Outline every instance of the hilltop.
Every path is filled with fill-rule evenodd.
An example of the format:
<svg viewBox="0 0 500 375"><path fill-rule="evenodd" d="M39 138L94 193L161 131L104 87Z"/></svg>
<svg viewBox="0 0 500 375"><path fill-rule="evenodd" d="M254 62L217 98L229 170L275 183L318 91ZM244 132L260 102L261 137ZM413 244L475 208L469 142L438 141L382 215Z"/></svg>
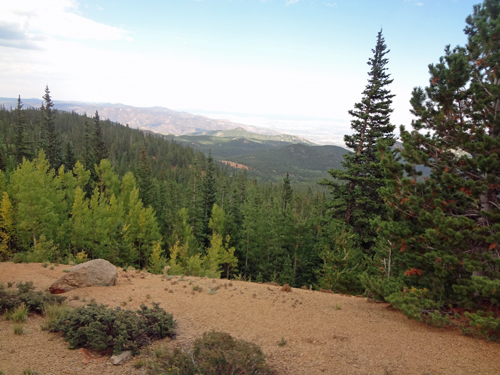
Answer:
<svg viewBox="0 0 500 375"><path fill-rule="evenodd" d="M253 140L257 142L279 142L293 144L298 144L298 143L310 145L314 145L316 144L304 138L297 136L286 134L279 134L275 135L269 134L264 134L253 132L248 131L241 127L228 130L219 130L199 132L188 134L190 136L207 136L220 138L239 139L248 139Z"/></svg>
<svg viewBox="0 0 500 375"><path fill-rule="evenodd" d="M214 329L227 332L233 336L259 345L267 356L267 363L283 375L326 374L344 374L467 375L475 373L498 375L498 358L500 354L500 345L463 336L456 329L437 329L409 319L402 313L389 308L389 304L371 303L364 298L292 288L291 293L283 292L279 286L231 280L175 276L166 280L162 276L136 271L119 271L117 285L110 287L96 287L76 289L65 294L71 306L80 306L94 298L97 303L137 310L142 302L151 307L152 302L160 302L163 308L175 316L178 336L173 340L166 339L153 344L149 351L153 356L157 346L181 346L185 348L204 332ZM14 335L11 322L0 319L0 369L8 375L21 373L28 368L46 374L83 373L91 375L142 374L142 370L134 367L137 357L122 366L110 366L108 357L92 351L94 358L102 358L100 362L85 363L81 350L69 350L66 342L60 336L40 330L41 317L31 316L26 324L24 335ZM40 289L44 289L64 274L65 265L43 268L40 263L16 264L0 262L0 283L4 285L21 281L32 281ZM202 291L194 291L192 286L199 286ZM277 345L283 338L285 345ZM146 356L148 351L143 350L142 357Z"/></svg>

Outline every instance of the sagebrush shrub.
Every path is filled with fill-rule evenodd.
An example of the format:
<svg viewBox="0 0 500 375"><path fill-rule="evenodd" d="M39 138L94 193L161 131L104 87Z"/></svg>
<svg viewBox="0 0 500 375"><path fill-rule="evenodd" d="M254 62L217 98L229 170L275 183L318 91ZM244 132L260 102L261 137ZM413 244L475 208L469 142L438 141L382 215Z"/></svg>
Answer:
<svg viewBox="0 0 500 375"><path fill-rule="evenodd" d="M236 339L227 333L211 331L213 332L204 333L202 337L195 340L192 350L183 351L177 348L170 352L163 350L156 351L156 359L147 363L148 375L155 375L164 374L173 375L193 375L197 374L212 375L226 374L245 375L258 375L273 374L273 371L266 365L265 357L260 348L255 344L241 340Z"/></svg>
<svg viewBox="0 0 500 375"><path fill-rule="evenodd" d="M17 284L17 290L13 291L9 291L0 288L0 313L4 313L6 311L13 310L18 307L23 303L24 303L29 312L35 312L41 314L46 303L47 304L60 304L67 298L65 297L51 294L46 292L34 291L33 282L27 282Z"/></svg>
<svg viewBox="0 0 500 375"><path fill-rule="evenodd" d="M161 308L158 303L153 303L153 308L149 308L143 305L135 312L131 310L123 310L119 307L113 309L107 308L101 304L92 303L72 310L65 316L54 321L51 327L51 331L62 332L71 349L82 347L86 347L98 350L112 350L114 354L119 354L124 350L132 350L134 354L138 353L141 346L149 345L152 340L167 337L173 337L175 333L173 316Z"/></svg>

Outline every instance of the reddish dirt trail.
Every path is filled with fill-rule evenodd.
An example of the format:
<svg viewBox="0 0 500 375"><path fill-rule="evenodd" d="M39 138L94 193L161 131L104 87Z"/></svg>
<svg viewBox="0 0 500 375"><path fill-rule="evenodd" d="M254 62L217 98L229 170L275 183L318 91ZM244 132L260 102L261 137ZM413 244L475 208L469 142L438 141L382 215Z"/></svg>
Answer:
<svg viewBox="0 0 500 375"><path fill-rule="evenodd" d="M235 337L257 343L267 356L269 365L282 374L302 375L309 374L374 374L379 375L500 374L500 345L463 336L456 330L435 328L407 319L402 313L388 309L387 304L375 304L361 298L293 289L291 293L282 292L279 287L264 284L185 277L183 282L176 277L166 280L161 276L132 272L120 272L117 284L112 287L96 287L74 290L65 294L72 306L81 305L95 297L96 302L114 307L126 303L125 308L137 309L141 303L161 302L161 307L173 314L177 324L177 339L156 342L152 347L181 345L186 347L204 332L214 329L227 332ZM44 374L143 374L142 370L133 368L136 358L121 366L111 366L107 357L100 362L85 363L81 350L68 350L66 342L60 337L40 330L41 317L31 316L25 327L25 334L18 336L13 334L12 323L0 318L0 370L7 375L17 375L30 368ZM0 283L32 281L38 289L48 288L69 266L60 265L51 270L38 264L0 263ZM201 286L202 292L193 292L193 285ZM283 346L277 345L283 337L287 343ZM217 288L212 295L207 290Z"/></svg>

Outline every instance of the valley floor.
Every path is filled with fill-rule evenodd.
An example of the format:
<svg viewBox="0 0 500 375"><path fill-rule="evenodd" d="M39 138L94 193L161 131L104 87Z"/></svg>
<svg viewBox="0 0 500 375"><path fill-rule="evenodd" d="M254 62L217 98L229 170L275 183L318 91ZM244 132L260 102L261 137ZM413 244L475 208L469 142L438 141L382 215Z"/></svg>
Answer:
<svg viewBox="0 0 500 375"><path fill-rule="evenodd" d="M267 356L268 364L282 374L301 375L310 374L439 375L500 374L500 344L463 336L456 330L430 327L407 318L401 313L388 308L387 304L370 303L364 298L294 289L288 293L275 286L230 280L189 277L165 279L161 276L142 273L119 271L118 283L112 287L97 287L77 289L66 293L70 305L79 306L95 298L96 302L114 307L126 304L125 308L137 309L142 302L150 306L155 302L161 302L161 307L173 314L177 324L177 339L155 342L151 347L180 345L186 348L204 332L212 330L226 331L234 337L257 343ZM40 330L41 317L30 316L23 335L14 335L11 323L0 317L0 370L7 375L18 375L28 368L43 374L143 374L143 370L134 368L135 358L121 366L112 366L107 356L98 361L86 361L81 350L67 350L67 344L60 336ZM60 264L52 270L37 264L16 264L0 262L0 283L32 281L38 289L46 289L70 267ZM202 288L201 292L192 291L195 284ZM286 345L277 345L284 338ZM99 354L91 353L98 359Z"/></svg>

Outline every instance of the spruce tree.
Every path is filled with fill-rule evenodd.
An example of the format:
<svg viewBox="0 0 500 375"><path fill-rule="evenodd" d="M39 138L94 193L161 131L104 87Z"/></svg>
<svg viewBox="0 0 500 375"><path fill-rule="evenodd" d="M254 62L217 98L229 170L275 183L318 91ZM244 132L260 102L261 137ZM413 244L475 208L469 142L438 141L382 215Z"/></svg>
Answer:
<svg viewBox="0 0 500 375"><path fill-rule="evenodd" d="M84 132L83 157L83 164L85 169L90 172L90 181L85 188L86 195L89 199L92 195L92 182L97 182L97 176L95 168L96 165L95 160L94 150L92 142L92 134L88 119L86 115L84 115Z"/></svg>
<svg viewBox="0 0 500 375"><path fill-rule="evenodd" d="M190 223L192 232L196 238L193 242L197 244L196 248L200 245L205 246L205 238L203 229L204 217L203 186L202 188L203 181L201 178L201 171L197 159L194 159L190 172L190 177L187 189L187 194L189 201L188 212L189 210L189 223ZM189 250L193 253L198 252L198 248L194 249L190 247Z"/></svg>
<svg viewBox="0 0 500 375"><path fill-rule="evenodd" d="M154 193L153 178L151 168L145 148L143 148L141 152L139 168L138 167L136 175L139 189L139 196L143 203L144 207L151 206L154 202Z"/></svg>
<svg viewBox="0 0 500 375"><path fill-rule="evenodd" d="M363 93L362 101L355 104L354 109L348 112L352 116L351 127L355 133L351 135L345 135L344 140L347 146L352 152L344 155L343 170L330 170L329 173L335 181L323 181L322 183L330 188L332 196L331 208L335 219L339 219L352 226L359 235L365 248L369 248L373 242L374 234L370 227L370 220L384 212L384 203L377 191L385 183L382 177L380 162L376 154L377 150L376 142L380 139L386 139L390 145L394 144L394 126L390 122L391 106L394 95L390 93L388 86L392 81L386 67L388 60L386 56L388 52L381 30L378 34L376 46L368 63L370 67L368 83Z"/></svg>
<svg viewBox="0 0 500 375"><path fill-rule="evenodd" d="M76 163L76 157L75 157L73 144L70 142L66 142L66 147L65 162L64 162L66 170L71 171L72 171Z"/></svg>
<svg viewBox="0 0 500 375"><path fill-rule="evenodd" d="M379 226L381 242L387 245L385 251L381 248L379 265L383 267L385 275L397 277L407 285L426 291L427 306L416 306L428 310L449 305L478 309L491 306L492 311L500 306L500 84L497 72L500 68L500 2L487 0L474 7L474 13L466 19L465 34L469 37L466 47L445 48L445 54L438 63L429 65L430 85L424 89L415 87L411 100L412 112L416 118L412 123L412 132L401 127L404 150L395 155L387 148L383 153L385 170L393 183L382 191L390 209L389 221L381 222ZM500 320L483 315L471 314L469 318L473 327L486 331L500 333ZM390 294L386 291L385 299L396 305L406 306L404 299L409 297L403 293ZM431 176L422 179L416 167L422 165L431 169ZM407 314L418 319L422 316L419 311Z"/></svg>
<svg viewBox="0 0 500 375"><path fill-rule="evenodd" d="M5 155L5 153L3 149L3 145L0 144L0 171L5 171L7 167L7 161Z"/></svg>
<svg viewBox="0 0 500 375"><path fill-rule="evenodd" d="M288 205L289 207L292 202L293 196L293 190L291 186L290 179L288 171L287 171L285 177L283 181L282 200L282 212L285 216L285 212Z"/></svg>
<svg viewBox="0 0 500 375"><path fill-rule="evenodd" d="M94 159L95 164L99 165L102 159L108 159L108 149L106 144L103 139L103 133L99 115L97 109L94 118L94 128L92 136L92 140Z"/></svg>
<svg viewBox="0 0 500 375"><path fill-rule="evenodd" d="M41 107L42 115L42 128L44 136L43 142L50 168L54 169L57 171L63 163L62 156L62 151L60 135L56 129L55 120L56 114L48 86L45 87L45 95L43 96L44 102Z"/></svg>
<svg viewBox="0 0 500 375"><path fill-rule="evenodd" d="M18 103L15 111L16 117L15 129L14 138L14 154L17 165L18 164L22 163L24 157L28 159L33 158L33 154L29 144L26 138L26 128L27 122L26 117L22 109L23 105L20 96L18 98Z"/></svg>
<svg viewBox="0 0 500 375"><path fill-rule="evenodd" d="M212 210L213 206L216 202L215 170L215 166L211 154L211 150L209 150L209 154L207 160L207 165L204 178L203 179L203 206L202 229L203 241L204 247L208 247L210 244L210 237L211 231L209 227L209 221L212 214Z"/></svg>

